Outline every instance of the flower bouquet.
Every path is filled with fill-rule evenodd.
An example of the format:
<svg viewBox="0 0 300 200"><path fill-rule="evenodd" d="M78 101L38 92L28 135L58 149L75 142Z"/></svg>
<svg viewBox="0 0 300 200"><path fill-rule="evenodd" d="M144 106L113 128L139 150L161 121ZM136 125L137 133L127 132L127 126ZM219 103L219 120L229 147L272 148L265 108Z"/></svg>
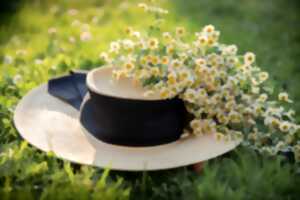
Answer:
<svg viewBox="0 0 300 200"><path fill-rule="evenodd" d="M145 11L151 13L155 16L154 22L146 32L140 32L128 26L125 31L128 37L111 42L109 50L101 53L100 57L109 65L113 67L113 76L117 81L122 76L132 78L135 83L142 84L147 90L143 95L150 96L158 93L162 99L170 99L177 97L183 100L186 108L190 115L189 123L185 128L185 133L199 135L216 133L216 139L225 141L239 139L243 139L243 144L264 153L275 155L282 152L292 152L296 161L300 162L300 152L299 127L294 118L295 111L286 108L293 102L285 91L275 96L271 87L266 82L270 75L258 67L254 53L248 52L242 55L238 54L238 49L236 45L227 45L219 42L220 32L212 25L207 25L193 35L187 32L184 27L178 27L172 32L161 32L161 25L163 21L163 16L169 12L156 6L143 4L138 5Z"/></svg>

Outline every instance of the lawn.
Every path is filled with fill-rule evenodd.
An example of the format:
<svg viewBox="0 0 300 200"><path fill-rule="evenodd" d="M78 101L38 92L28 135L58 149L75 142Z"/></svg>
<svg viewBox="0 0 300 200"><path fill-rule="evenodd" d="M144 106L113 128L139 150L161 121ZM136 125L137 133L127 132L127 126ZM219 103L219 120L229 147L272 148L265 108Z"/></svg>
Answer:
<svg viewBox="0 0 300 200"><path fill-rule="evenodd" d="M241 147L226 155L206 163L204 170L201 174L197 174L188 167L165 171L136 173L116 172L72 164L55 158L51 153L46 154L29 145L20 138L12 122L13 111L17 103L29 90L53 77L66 73L71 69L91 69L102 64L99 54L108 47L110 42L124 35L124 30L128 25L141 30L149 25L151 18L136 7L138 1L101 0L77 1L56 0L52 1L39 1L14 1L7 6L7 11L1 13L0 28L0 156L0 199L76 199L132 199L294 199L299 199L300 172L295 165L287 161L285 156L275 158L258 155L249 149ZM172 29L176 26L184 26L191 31L197 31L206 24L214 24L221 32L221 42L228 44L237 44L241 53L251 51L256 53L259 66L270 73L272 83L277 92L288 91L294 101L293 108L300 113L300 91L297 86L300 82L300 32L299 27L300 15L299 11L300 3L295 0L264 0L232 0L222 1L200 0L179 0L169 1L163 0L160 5L170 10L170 14L166 18L165 29ZM87 30L91 31L86 42L82 33ZM296 116L300 123L300 115Z"/></svg>

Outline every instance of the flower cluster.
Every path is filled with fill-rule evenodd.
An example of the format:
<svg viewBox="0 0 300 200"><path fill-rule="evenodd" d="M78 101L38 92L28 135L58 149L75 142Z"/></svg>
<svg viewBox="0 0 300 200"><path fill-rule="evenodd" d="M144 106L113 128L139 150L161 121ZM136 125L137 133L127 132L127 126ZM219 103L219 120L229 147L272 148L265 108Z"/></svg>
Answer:
<svg viewBox="0 0 300 200"><path fill-rule="evenodd" d="M243 138L243 143L263 152L274 154L286 151L294 151L297 160L300 160L300 142L298 132L300 126L295 123L294 111L284 109L285 104L292 103L287 93L283 92L278 95L278 99L271 99L271 92L264 83L269 77L268 73L261 70L256 64L256 57L254 53L248 51L243 55L239 55L237 46L219 43L220 32L212 25L207 25L199 32L192 36L187 33L184 27L178 27L172 32L163 32L156 36L149 34L142 34L130 27L126 29L127 38L112 42L108 51L100 54L101 58L114 68L113 76L117 79L123 76L131 77L145 86L149 90L144 94L148 96L158 92L163 99L179 97L184 101L187 111L192 114L193 118L186 130L196 135L215 133L217 139L229 140ZM145 5L141 5L144 9L146 9Z"/></svg>

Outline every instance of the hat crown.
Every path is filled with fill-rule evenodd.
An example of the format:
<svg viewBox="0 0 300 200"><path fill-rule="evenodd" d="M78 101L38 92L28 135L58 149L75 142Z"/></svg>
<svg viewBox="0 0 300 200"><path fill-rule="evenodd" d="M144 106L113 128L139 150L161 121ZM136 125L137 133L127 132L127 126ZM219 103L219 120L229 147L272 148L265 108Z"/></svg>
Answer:
<svg viewBox="0 0 300 200"><path fill-rule="evenodd" d="M124 76L122 76L118 79L113 78L112 73L114 68L110 67L100 67L102 68L97 68L88 73L87 78L87 85L89 89L96 93L100 94L114 97L119 98L131 99L140 100L161 100L160 96L158 92L154 92L151 96L146 96L144 95L147 90L143 87L141 83L138 82L131 78Z"/></svg>

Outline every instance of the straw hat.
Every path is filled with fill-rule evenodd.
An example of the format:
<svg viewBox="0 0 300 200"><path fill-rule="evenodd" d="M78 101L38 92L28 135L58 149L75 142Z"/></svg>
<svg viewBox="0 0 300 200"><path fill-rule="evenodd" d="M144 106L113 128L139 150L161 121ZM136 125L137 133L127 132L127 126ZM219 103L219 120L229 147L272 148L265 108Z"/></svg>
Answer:
<svg viewBox="0 0 300 200"><path fill-rule="evenodd" d="M89 87L85 87L85 74L77 73L65 77L52 80L32 90L20 101L15 110L14 119L15 125L21 136L31 144L41 150L46 152L51 151L58 157L75 163L91 165L103 168L107 167L117 170L135 171L169 169L188 165L214 158L223 154L235 148L241 141L217 141L213 133L201 136L195 136L191 135L178 138L173 141L163 142L157 144L135 145L114 144L101 139L101 135L99 136L82 123L82 113L91 111L84 111L84 104L90 99L91 92L97 92L92 83L89 83L96 73L100 75L99 70L95 70L89 73L87 80ZM49 88L53 87L53 80L55 85L60 85L59 92L64 98L59 98L50 92ZM72 93L68 84L71 82L65 80L72 78L72 82L77 84L77 94ZM127 134L134 139L137 136L125 131L123 135ZM106 79L104 77L96 77L97 80ZM133 95L133 100L139 97ZM113 94L104 94L104 96L109 96ZM87 89L89 94L85 95ZM136 141L140 142L140 137ZM128 127L124 125L123 129ZM117 128L116 131L121 132ZM57 88L54 88L57 93ZM158 136L155 139L157 142ZM126 140L125 144L129 143Z"/></svg>

